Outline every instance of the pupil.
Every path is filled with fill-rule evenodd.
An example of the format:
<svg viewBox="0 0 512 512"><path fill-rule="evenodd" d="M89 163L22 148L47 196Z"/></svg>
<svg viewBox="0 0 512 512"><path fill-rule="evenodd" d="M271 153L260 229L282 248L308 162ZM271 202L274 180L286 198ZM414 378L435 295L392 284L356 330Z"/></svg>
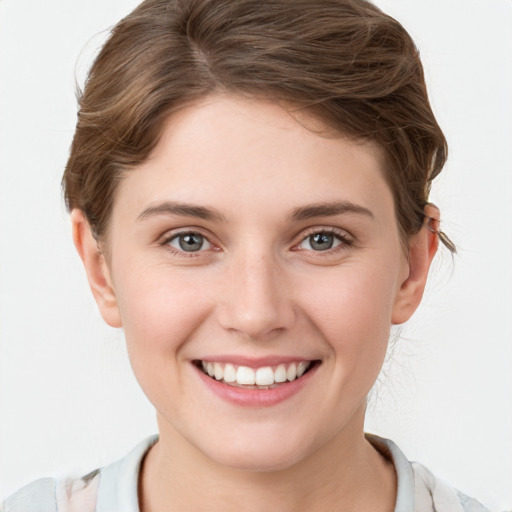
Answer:
<svg viewBox="0 0 512 512"><path fill-rule="evenodd" d="M330 249L333 245L334 240L333 236L328 234L323 233L319 233L311 236L310 243L312 248L320 251Z"/></svg>
<svg viewBox="0 0 512 512"><path fill-rule="evenodd" d="M193 252L198 250L202 248L203 242L203 236L196 234L187 234L179 237L179 244L181 249L188 252Z"/></svg>

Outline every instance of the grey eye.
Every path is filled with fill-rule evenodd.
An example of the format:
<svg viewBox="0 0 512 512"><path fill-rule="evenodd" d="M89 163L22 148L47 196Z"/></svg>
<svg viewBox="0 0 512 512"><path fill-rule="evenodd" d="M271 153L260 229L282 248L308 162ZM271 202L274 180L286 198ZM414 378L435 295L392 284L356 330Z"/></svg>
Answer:
<svg viewBox="0 0 512 512"><path fill-rule="evenodd" d="M321 233L316 233L306 237L300 245L301 249L306 249L316 251L323 251L328 250L332 248L341 244L340 239L336 235L329 233Z"/></svg>
<svg viewBox="0 0 512 512"><path fill-rule="evenodd" d="M205 249L209 249L211 245L206 239L205 237L200 234L196 233L183 233L185 234L180 234L173 238L169 243L171 247L187 252L197 252Z"/></svg>

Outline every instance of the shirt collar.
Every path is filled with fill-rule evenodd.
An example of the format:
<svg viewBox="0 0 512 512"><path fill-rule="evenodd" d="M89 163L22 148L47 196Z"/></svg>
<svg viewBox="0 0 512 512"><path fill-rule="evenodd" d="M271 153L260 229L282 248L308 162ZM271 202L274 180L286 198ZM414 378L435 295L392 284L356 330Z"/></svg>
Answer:
<svg viewBox="0 0 512 512"><path fill-rule="evenodd" d="M410 512L414 510L414 503L415 487L413 470L411 464L395 443L391 441L372 434L365 434L366 439L371 443L373 447L387 459L393 463L397 478L397 497L394 512Z"/></svg>
<svg viewBox="0 0 512 512"><path fill-rule="evenodd" d="M99 488L96 512L111 512L115 510L126 512L140 512L138 501L138 482L141 464L143 458L147 452L158 440L158 435L154 435L144 440L140 443L126 456L122 459L114 463L107 466L101 470L101 476Z"/></svg>
<svg viewBox="0 0 512 512"><path fill-rule="evenodd" d="M111 512L116 509L125 512L140 512L138 502L138 483L141 464L143 458L147 452L158 440L158 435L154 435L142 441L124 458L102 469L101 474L96 512ZM414 478L412 466L398 446L391 441L372 434L366 434L366 438L376 450L393 463L397 477L397 498L394 512L410 512L414 510Z"/></svg>

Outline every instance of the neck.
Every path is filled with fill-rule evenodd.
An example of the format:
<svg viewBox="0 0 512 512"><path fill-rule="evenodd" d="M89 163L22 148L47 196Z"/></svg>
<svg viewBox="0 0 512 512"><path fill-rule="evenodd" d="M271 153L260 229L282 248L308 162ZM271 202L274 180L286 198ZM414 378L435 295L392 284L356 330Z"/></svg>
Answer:
<svg viewBox="0 0 512 512"><path fill-rule="evenodd" d="M249 471L219 465L201 453L168 428L160 428L160 440L149 452L142 463L139 491L141 512L154 512L171 509L176 510L221 512L243 510L249 512L272 510L300 512L314 510L318 512L339 510L387 512L393 511L396 498L396 476L392 464L385 460L364 438L362 424L362 420L353 425L347 425L338 435L305 459L287 468L273 471Z"/></svg>

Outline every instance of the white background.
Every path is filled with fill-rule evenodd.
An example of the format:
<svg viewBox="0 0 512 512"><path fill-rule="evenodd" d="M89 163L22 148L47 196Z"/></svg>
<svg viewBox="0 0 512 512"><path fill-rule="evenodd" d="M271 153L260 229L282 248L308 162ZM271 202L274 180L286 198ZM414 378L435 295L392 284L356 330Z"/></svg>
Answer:
<svg viewBox="0 0 512 512"><path fill-rule="evenodd" d="M153 412L131 375L121 333L103 325L89 292L81 264L72 247L68 217L61 200L60 181L75 123L74 79L83 77L108 28L135 6L135 0L0 0L0 496L4 496L35 477L85 472L121 456L144 436L157 431ZM392 358L371 401L367 429L395 440L410 459L419 460L462 490L498 510L512 509L512 151L512 0L380 0L376 3L403 23L415 39L423 58L433 106L450 144L450 158L443 177L436 183L433 199L443 209L444 227L460 248L453 264L446 250L436 259L428 292L414 320L402 330Z"/></svg>

